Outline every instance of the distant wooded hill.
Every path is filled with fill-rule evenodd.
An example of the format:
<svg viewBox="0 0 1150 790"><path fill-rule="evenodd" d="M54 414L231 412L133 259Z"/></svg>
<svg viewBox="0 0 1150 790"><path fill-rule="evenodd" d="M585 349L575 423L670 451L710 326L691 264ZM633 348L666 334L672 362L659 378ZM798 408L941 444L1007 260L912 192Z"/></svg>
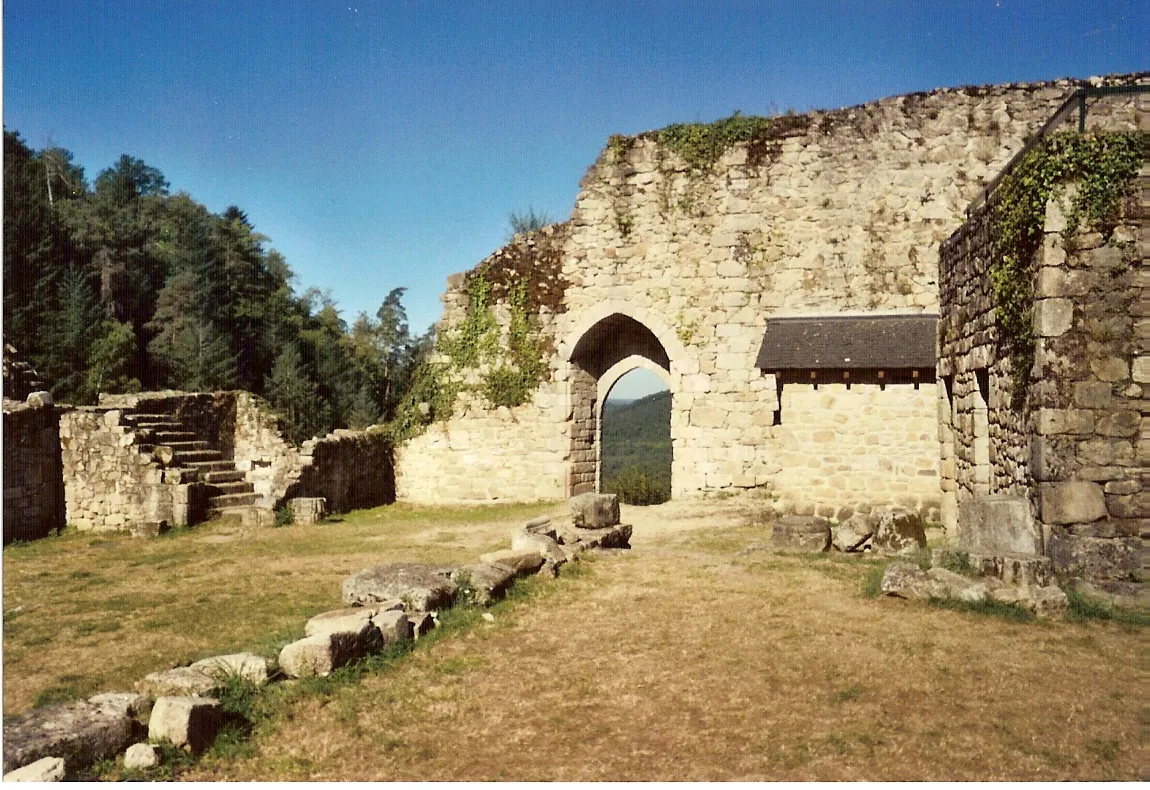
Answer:
<svg viewBox="0 0 1150 790"><path fill-rule="evenodd" d="M670 499L670 471L671 461L670 418L671 396L667 390L631 402L609 401L604 406L602 438L602 490L619 494L621 501L630 504L655 504Z"/></svg>

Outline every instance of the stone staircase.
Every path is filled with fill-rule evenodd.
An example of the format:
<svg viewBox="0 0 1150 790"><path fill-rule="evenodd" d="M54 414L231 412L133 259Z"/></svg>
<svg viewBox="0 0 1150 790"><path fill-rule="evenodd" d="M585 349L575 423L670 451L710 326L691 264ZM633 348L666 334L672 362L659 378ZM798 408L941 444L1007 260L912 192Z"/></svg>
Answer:
<svg viewBox="0 0 1150 790"><path fill-rule="evenodd" d="M244 472L236 469L233 461L224 458L223 453L172 414L128 411L122 419L136 430L138 451L162 461L168 469L179 469L185 482L201 482L207 486L208 502L208 517L223 515L253 507L259 499L251 483L246 480Z"/></svg>

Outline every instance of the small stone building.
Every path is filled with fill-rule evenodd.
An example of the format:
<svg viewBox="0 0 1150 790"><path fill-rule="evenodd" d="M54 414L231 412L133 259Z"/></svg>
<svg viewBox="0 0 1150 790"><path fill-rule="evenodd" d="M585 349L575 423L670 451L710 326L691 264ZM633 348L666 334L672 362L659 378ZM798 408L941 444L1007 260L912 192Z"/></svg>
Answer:
<svg viewBox="0 0 1150 790"><path fill-rule="evenodd" d="M968 221L942 245L940 267L939 375L945 398L940 413L943 522L972 554L1003 558L1046 557L1057 573L1084 578L1103 590L1119 594L1136 594L1142 569L1142 539L1150 512L1150 498L1144 486L1150 451L1146 389L1150 382L1150 296L1147 292L1150 250L1144 235L1150 194L1150 169L1144 166L1134 194L1120 205L1116 226L1099 232L1085 224L1068 228L1066 211L1077 185L1071 184L1047 203L1042 237L1031 260L1022 262L1019 291L995 285L994 269L1003 259L1003 229L995 223L1003 191L990 189L985 201L973 207ZM1029 346L1012 338L996 311L1014 293L1023 293L1019 314L1032 317ZM1094 112L1098 129L1133 130L1134 115Z"/></svg>

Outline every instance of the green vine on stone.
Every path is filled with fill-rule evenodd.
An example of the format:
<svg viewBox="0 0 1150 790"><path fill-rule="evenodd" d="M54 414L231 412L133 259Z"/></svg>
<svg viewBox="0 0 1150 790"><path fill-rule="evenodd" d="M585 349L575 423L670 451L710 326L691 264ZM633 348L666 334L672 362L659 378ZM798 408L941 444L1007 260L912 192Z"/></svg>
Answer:
<svg viewBox="0 0 1150 790"><path fill-rule="evenodd" d="M1003 180L994 194L991 209L997 244L990 263L990 280L995 300L995 318L1011 351L1015 404L1021 403L1026 391L1036 343L1032 327L1033 281L1036 255L1043 242L1047 203L1064 196L1067 184L1075 181L1079 185L1065 207L1066 226L1062 236L1068 245L1082 227L1108 237L1118 221L1122 199L1131 192L1136 177L1150 149L1150 135L1144 132L1129 133L1065 134L1051 136L1031 150Z"/></svg>

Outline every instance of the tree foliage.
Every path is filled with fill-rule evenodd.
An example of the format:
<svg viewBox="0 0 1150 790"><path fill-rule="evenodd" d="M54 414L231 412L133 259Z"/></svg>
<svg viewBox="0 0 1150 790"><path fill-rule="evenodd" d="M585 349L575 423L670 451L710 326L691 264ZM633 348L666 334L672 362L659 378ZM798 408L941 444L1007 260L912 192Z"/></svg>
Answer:
<svg viewBox="0 0 1150 790"><path fill-rule="evenodd" d="M296 294L290 266L236 205L216 215L185 193L173 194L161 171L127 154L88 182L68 151L53 145L34 151L14 132L4 130L4 338L31 359L59 402L94 403L99 394L165 388L192 390L242 388L267 398L280 412L296 440L350 425L362 427L391 418L430 339L411 336L400 288L388 293L375 317L360 314L349 329L330 297L312 289Z"/></svg>

